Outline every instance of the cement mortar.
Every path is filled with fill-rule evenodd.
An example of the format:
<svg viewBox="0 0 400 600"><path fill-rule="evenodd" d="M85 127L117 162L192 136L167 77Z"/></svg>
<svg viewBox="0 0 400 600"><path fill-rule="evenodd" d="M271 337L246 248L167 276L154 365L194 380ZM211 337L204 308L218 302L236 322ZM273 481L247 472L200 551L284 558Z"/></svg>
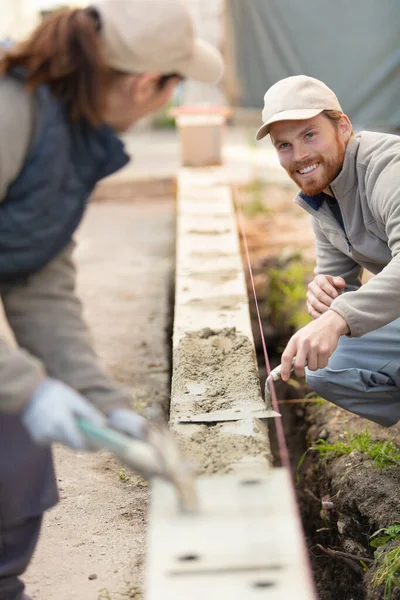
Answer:
<svg viewBox="0 0 400 600"><path fill-rule="evenodd" d="M221 252L207 251L203 251L201 252L192 252L190 256L194 259L211 260L227 258L231 259L232 257L232 253Z"/></svg>
<svg viewBox="0 0 400 600"><path fill-rule="evenodd" d="M246 401L259 400L261 395L259 379L253 345L249 339L232 328L215 331L207 328L197 332L190 332L184 336L174 353L174 374L172 388L172 396L193 396L197 400L202 413L231 408L234 400L241 398ZM193 393L193 383L199 387L197 393Z"/></svg>
<svg viewBox="0 0 400 600"><path fill-rule="evenodd" d="M200 298L194 298L188 301L186 305L191 305L198 309L201 309L214 312L219 311L226 311L239 310L242 304L247 301L246 297L242 295L234 295L230 294L232 295L206 297Z"/></svg>
<svg viewBox="0 0 400 600"><path fill-rule="evenodd" d="M218 331L206 328L199 331L187 333L174 351L174 372L172 386L172 411L171 418L181 415L192 415L238 408L243 408L262 407L261 392L253 345L249 338L237 332L235 328L226 328ZM257 472L268 470L269 458L269 446L265 427L259 420L249 418L235 422L215 423L207 425L181 424L175 426L175 430L181 439L187 455L192 459L200 474L222 474L236 471L238 466L244 461L252 463Z"/></svg>
<svg viewBox="0 0 400 600"><path fill-rule="evenodd" d="M202 272L191 272L187 275L192 279L202 281L209 283L213 285L217 285L234 280L238 277L239 270L235 269L227 269L223 270Z"/></svg>
<svg viewBox="0 0 400 600"><path fill-rule="evenodd" d="M221 235L229 233L231 233L232 229L230 228L226 228L220 230L212 229L208 230L204 229L200 230L195 229L191 229L187 232L188 234L203 235L213 236L217 235Z"/></svg>
<svg viewBox="0 0 400 600"><path fill-rule="evenodd" d="M271 461L266 429L261 421L255 419L233 423L222 423L211 425L180 425L176 432L185 450L185 455L192 461L197 473L201 475L219 475L237 472L252 476L267 472ZM245 468L241 469L241 463L245 464Z"/></svg>

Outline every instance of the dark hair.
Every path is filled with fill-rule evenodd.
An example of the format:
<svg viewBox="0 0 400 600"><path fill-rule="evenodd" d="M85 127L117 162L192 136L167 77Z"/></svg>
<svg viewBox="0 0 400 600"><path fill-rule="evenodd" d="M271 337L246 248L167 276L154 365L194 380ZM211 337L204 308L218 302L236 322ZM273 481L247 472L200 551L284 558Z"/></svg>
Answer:
<svg viewBox="0 0 400 600"><path fill-rule="evenodd" d="M178 79L182 80L183 78L182 76L177 73L171 73L169 74L161 75L158 81L158 86L159 90L161 90L165 88L168 83L171 79Z"/></svg>
<svg viewBox="0 0 400 600"><path fill-rule="evenodd" d="M106 90L113 72L108 68L104 60L98 33L101 27L100 17L94 8L87 9L64 9L56 12L45 18L28 39L5 53L0 59L0 74L4 75L21 66L25 71L27 88L31 90L42 84L47 85L56 97L65 103L73 120L86 119L95 127L103 121L105 109Z"/></svg>

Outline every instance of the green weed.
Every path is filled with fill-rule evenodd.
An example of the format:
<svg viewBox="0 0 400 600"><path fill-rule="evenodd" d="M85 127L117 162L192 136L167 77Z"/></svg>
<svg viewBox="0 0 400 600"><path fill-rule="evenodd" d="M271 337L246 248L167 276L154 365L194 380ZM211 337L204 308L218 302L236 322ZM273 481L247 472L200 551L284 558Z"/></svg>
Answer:
<svg viewBox="0 0 400 600"><path fill-rule="evenodd" d="M255 177L251 182L242 189L250 195L251 199L248 203L243 205L243 212L250 217L255 217L259 215L265 215L271 212L271 209L266 206L263 201L264 190L264 186L263 182L260 177Z"/></svg>
<svg viewBox="0 0 400 600"><path fill-rule="evenodd" d="M254 135L254 131L252 129L248 131L247 132L247 141L249 148L253 151L257 149L257 140L256 140Z"/></svg>
<svg viewBox="0 0 400 600"><path fill-rule="evenodd" d="M128 597L132 600L143 600L143 595L139 589L135 587L128 592Z"/></svg>
<svg viewBox="0 0 400 600"><path fill-rule="evenodd" d="M327 460L349 454L355 450L360 451L374 462L375 466L382 469L387 468L392 468L400 464L400 450L391 440L387 441L372 441L370 433L366 430L358 434L348 434L348 440L343 442L339 441L334 443L330 443L325 440L317 440L311 449L318 451L320 455Z"/></svg>
<svg viewBox="0 0 400 600"><path fill-rule="evenodd" d="M400 450L391 440L385 441L372 441L370 433L366 430L358 434L347 434L347 440L331 443L325 440L319 439L303 454L298 463L296 473L296 479L298 484L300 477L299 472L309 451L317 451L323 459L329 460L349 454L355 450L359 451L369 458L377 468L384 469L389 469L400 465Z"/></svg>
<svg viewBox="0 0 400 600"><path fill-rule="evenodd" d="M400 539L400 522L396 522L396 523L380 529L373 534L370 538L370 545L373 547L378 548L383 545L390 541L395 541Z"/></svg>
<svg viewBox="0 0 400 600"><path fill-rule="evenodd" d="M326 402L326 400L316 394L316 392L312 391L311 391L304 396L304 399L307 400L313 399L314 400L316 405L319 406L323 406Z"/></svg>
<svg viewBox="0 0 400 600"><path fill-rule="evenodd" d="M312 266L304 263L302 259L301 255L297 255L284 266L280 268L272 268L268 270L269 280L269 288L268 295L266 300L270 310L270 317L271 323L282 326L282 323L286 323L298 329L310 322L311 318L308 314L305 307L306 293L306 286L308 281L312 275Z"/></svg>
<svg viewBox="0 0 400 600"><path fill-rule="evenodd" d="M395 541L400 540L400 524L394 524L375 533L373 537L384 531L386 535L373 539L371 543L374 547L378 547L374 554L376 568L371 582L374 587L383 586L384 590L383 600L392 600L393 588L400 588L400 545L386 552L380 547L390 541Z"/></svg>
<svg viewBox="0 0 400 600"><path fill-rule="evenodd" d="M170 101L169 103L157 112L153 118L153 126L158 129L175 129L176 125L175 118L169 116L169 112L177 103Z"/></svg>
<svg viewBox="0 0 400 600"><path fill-rule="evenodd" d="M121 467L118 473L118 474L120 481L125 482L126 482L128 478L127 477L125 470L122 468Z"/></svg>
<svg viewBox="0 0 400 600"><path fill-rule="evenodd" d="M110 594L106 588L103 588L98 591L99 595L97 600L111 600Z"/></svg>

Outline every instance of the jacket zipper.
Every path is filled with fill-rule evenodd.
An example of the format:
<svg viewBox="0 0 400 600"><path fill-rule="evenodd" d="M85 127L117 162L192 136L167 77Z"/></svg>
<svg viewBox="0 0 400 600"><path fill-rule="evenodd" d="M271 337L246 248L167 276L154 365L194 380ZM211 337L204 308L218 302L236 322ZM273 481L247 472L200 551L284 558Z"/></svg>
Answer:
<svg viewBox="0 0 400 600"><path fill-rule="evenodd" d="M345 227L343 214L340 208L340 206L337 200L333 190L331 186L329 186L329 189L331 192L339 207L339 209L341 212L343 224L343 229L341 228L343 231L348 248L349 253L353 252L352 251L352 248L351 243L348 237Z"/></svg>

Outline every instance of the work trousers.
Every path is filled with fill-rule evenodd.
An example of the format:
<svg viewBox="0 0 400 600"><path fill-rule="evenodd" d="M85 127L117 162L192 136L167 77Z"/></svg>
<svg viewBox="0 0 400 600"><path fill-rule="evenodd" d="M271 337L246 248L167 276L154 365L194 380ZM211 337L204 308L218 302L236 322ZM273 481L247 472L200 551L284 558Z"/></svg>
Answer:
<svg viewBox="0 0 400 600"><path fill-rule="evenodd" d="M320 396L347 410L389 428L400 420L400 318L387 325L358 338L341 337L337 348L330 359L327 367L313 372L306 369L306 379L311 388Z"/></svg>
<svg viewBox="0 0 400 600"><path fill-rule="evenodd" d="M39 538L43 512L58 502L58 495L51 450L40 447L32 441L18 417L0 413L0 600L21 600L23 593L24 585L20 577L27 568Z"/></svg>

